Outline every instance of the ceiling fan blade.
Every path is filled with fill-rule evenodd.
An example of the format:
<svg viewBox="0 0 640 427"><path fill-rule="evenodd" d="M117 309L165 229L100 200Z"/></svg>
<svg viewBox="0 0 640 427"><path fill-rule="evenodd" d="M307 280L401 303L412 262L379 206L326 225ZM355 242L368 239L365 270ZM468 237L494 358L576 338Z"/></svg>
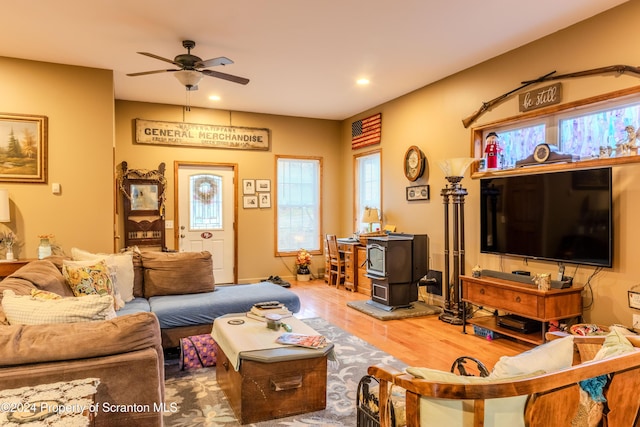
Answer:
<svg viewBox="0 0 640 427"><path fill-rule="evenodd" d="M142 72L132 73L127 74L127 76L137 76L153 74L160 73L168 72L179 71L180 70L170 69L165 69L163 70L159 70Z"/></svg>
<svg viewBox="0 0 640 427"><path fill-rule="evenodd" d="M177 66L181 67L181 64L176 62L173 60L162 57L151 53L145 52L137 52L137 53L156 59L173 64Z"/></svg>
<svg viewBox="0 0 640 427"><path fill-rule="evenodd" d="M249 79L237 76L232 75L211 70L202 70L201 73L208 76L222 79L241 84L245 85L249 83Z"/></svg>
<svg viewBox="0 0 640 427"><path fill-rule="evenodd" d="M213 58L208 60L197 62L195 65L196 68L205 68L223 65L221 66L233 64L233 62L231 59L224 57L216 57L218 58Z"/></svg>

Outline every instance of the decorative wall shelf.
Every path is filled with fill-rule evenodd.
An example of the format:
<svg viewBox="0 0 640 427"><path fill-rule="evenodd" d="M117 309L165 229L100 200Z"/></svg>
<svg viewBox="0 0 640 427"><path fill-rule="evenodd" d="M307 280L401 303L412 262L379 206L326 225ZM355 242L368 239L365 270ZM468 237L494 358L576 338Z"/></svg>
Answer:
<svg viewBox="0 0 640 427"><path fill-rule="evenodd" d="M640 93L640 85L595 96L589 98L548 107L528 112L512 117L478 126L471 130L471 157L478 159L484 158L483 133L498 127L520 123L570 110L577 110L584 107L592 107L598 105L604 105L612 101L616 101L626 98L632 99ZM595 158L563 163L553 163L500 170L482 172L478 170L478 161L471 165L470 169L471 179L477 179L498 176L520 175L576 169L585 169L633 164L640 163L640 155L633 155L605 158Z"/></svg>
<svg viewBox="0 0 640 427"><path fill-rule="evenodd" d="M640 155L631 155L627 156L607 158L602 158L574 161L575 162L543 164L532 166L527 166L509 169L482 172L477 170L477 164L472 165L471 176L472 179L477 179L503 176L531 174L536 173L553 172L566 170L598 168L612 166L621 166L631 164L636 164L640 163Z"/></svg>

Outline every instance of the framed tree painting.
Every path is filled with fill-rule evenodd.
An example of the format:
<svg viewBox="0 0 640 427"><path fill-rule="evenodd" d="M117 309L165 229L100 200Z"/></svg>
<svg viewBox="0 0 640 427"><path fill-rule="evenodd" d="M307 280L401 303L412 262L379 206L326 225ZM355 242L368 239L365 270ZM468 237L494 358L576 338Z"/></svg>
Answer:
<svg viewBox="0 0 640 427"><path fill-rule="evenodd" d="M0 152L0 182L47 183L47 117L43 116L0 113L0 147L4 147Z"/></svg>

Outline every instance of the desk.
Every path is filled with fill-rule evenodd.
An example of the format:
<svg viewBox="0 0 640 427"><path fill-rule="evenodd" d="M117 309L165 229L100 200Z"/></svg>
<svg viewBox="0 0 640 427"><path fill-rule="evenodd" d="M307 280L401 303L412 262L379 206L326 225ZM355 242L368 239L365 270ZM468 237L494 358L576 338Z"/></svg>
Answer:
<svg viewBox="0 0 640 427"><path fill-rule="evenodd" d="M345 289L355 291L366 295L371 296L371 280L365 276L366 272L366 245L363 245L360 240L345 238L343 239L338 239L339 250L344 254L345 272L345 278L344 283Z"/></svg>
<svg viewBox="0 0 640 427"><path fill-rule="evenodd" d="M542 344L545 340L546 327L548 321L578 317L582 317L582 299L581 294L582 288L576 287L561 289L551 289L547 291L538 290L536 286L495 278L476 278L468 276L461 276L462 290L462 300L465 304L464 314L466 311L466 304L470 303L481 306L490 307L542 322L542 330L540 335L522 333L497 325L497 316L487 316L470 319L463 318L463 332L466 332L466 324L468 323L534 344Z"/></svg>

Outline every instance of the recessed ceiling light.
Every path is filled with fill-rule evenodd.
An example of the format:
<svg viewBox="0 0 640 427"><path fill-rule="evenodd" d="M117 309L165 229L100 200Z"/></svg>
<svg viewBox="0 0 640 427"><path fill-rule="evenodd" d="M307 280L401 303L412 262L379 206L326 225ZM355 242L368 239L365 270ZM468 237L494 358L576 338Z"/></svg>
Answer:
<svg viewBox="0 0 640 427"><path fill-rule="evenodd" d="M213 101L219 101L221 100L220 96L216 95L213 95L209 96L209 99Z"/></svg>
<svg viewBox="0 0 640 427"><path fill-rule="evenodd" d="M366 78L361 78L357 80L357 84L360 85L367 85L371 82Z"/></svg>

